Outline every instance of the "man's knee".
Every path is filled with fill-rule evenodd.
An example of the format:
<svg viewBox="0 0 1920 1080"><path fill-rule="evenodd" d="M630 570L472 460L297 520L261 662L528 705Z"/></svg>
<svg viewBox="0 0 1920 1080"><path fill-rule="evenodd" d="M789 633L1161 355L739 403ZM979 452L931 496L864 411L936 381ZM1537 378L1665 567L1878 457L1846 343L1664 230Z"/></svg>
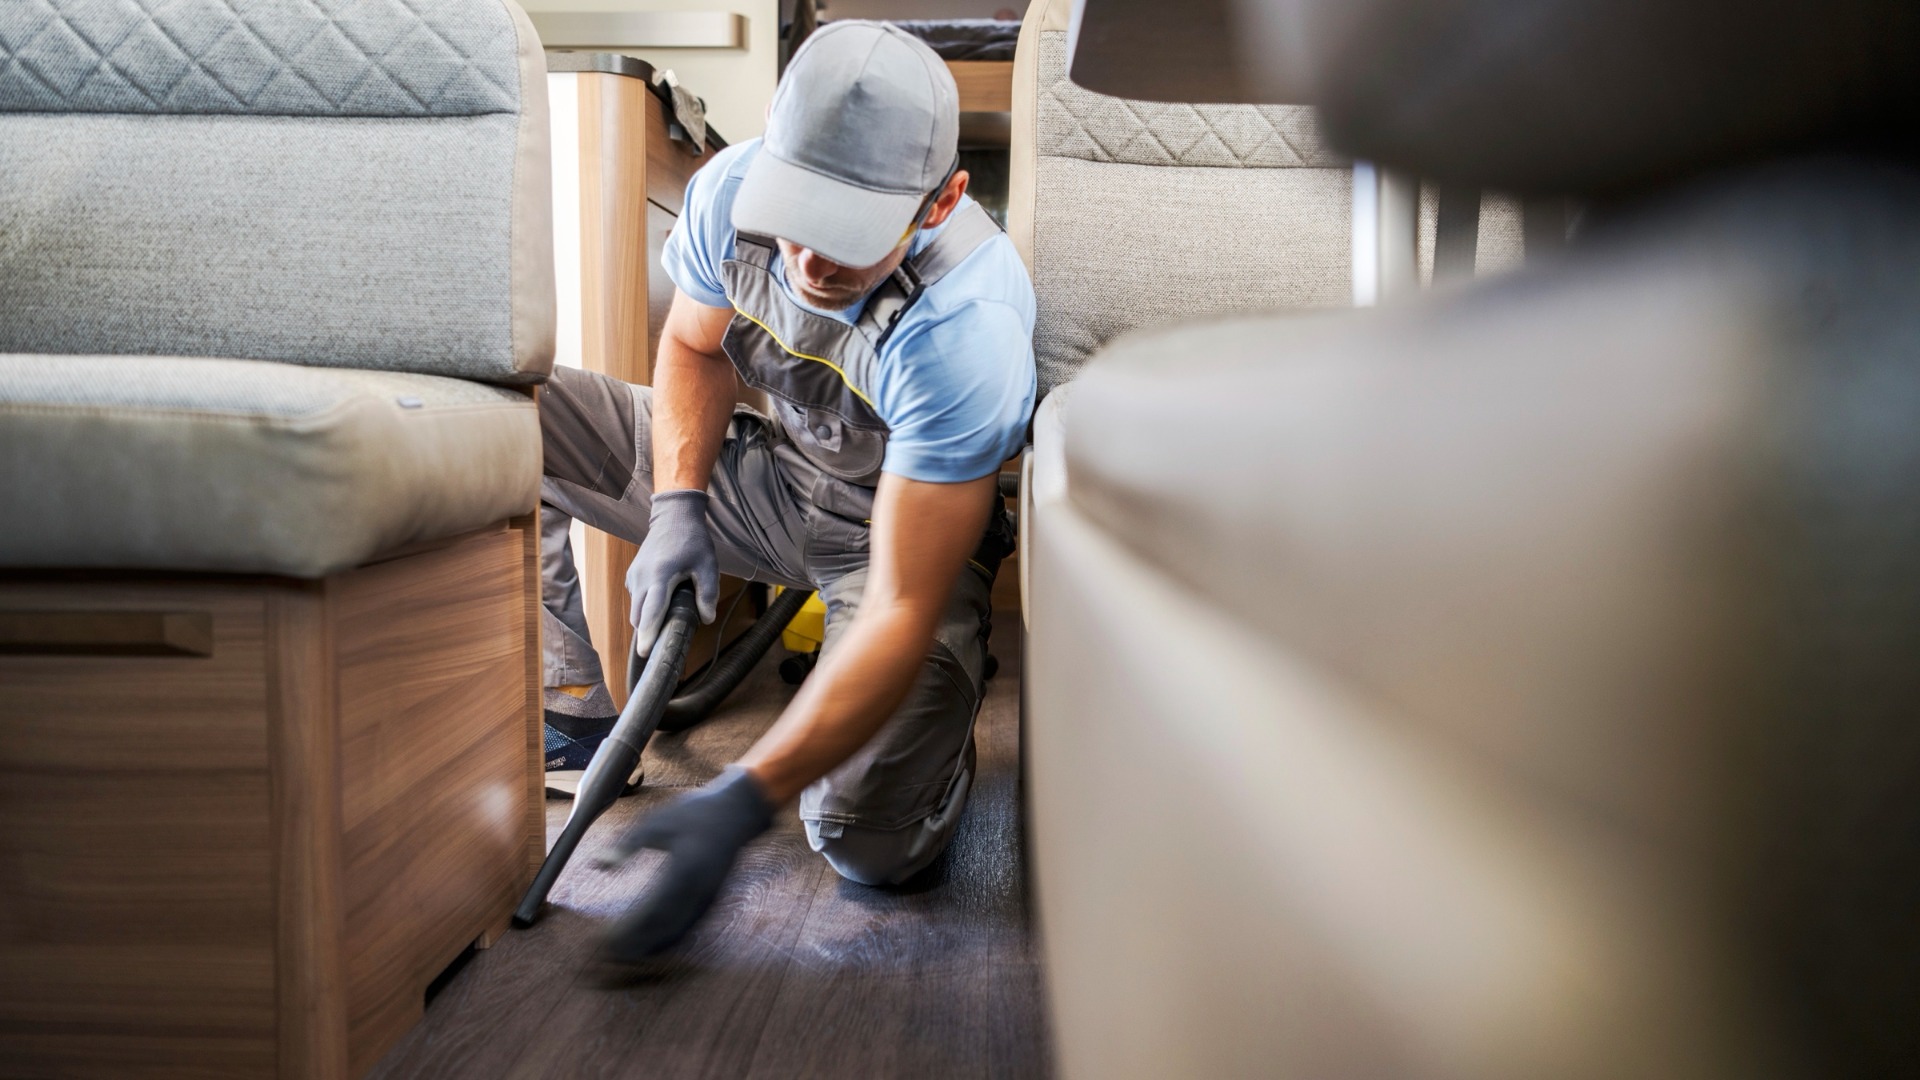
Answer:
<svg viewBox="0 0 1920 1080"><path fill-rule="evenodd" d="M810 846L822 855L841 877L863 885L880 886L900 884L930 864L943 850L951 835L950 831L933 832L924 821L900 829L884 830L808 820L805 824Z"/></svg>

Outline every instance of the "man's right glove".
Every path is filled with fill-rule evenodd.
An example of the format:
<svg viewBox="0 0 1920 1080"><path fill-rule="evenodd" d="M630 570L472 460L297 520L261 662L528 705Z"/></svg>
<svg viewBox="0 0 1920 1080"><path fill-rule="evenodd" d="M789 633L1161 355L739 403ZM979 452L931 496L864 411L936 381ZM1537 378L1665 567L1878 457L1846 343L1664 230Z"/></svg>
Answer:
<svg viewBox="0 0 1920 1080"><path fill-rule="evenodd" d="M706 520L709 497L705 491L687 489L656 493L652 499L648 532L626 576L631 600L630 618L634 628L634 650L640 656L648 655L664 623L675 584L691 580L701 622L712 623L717 612L718 572L715 551Z"/></svg>
<svg viewBox="0 0 1920 1080"><path fill-rule="evenodd" d="M618 866L640 850L650 848L667 852L667 860L640 900L609 930L601 945L601 959L616 965L633 965L664 950L685 934L711 906L742 847L770 827L774 808L745 768L732 764L713 781L648 815L595 862L603 868Z"/></svg>

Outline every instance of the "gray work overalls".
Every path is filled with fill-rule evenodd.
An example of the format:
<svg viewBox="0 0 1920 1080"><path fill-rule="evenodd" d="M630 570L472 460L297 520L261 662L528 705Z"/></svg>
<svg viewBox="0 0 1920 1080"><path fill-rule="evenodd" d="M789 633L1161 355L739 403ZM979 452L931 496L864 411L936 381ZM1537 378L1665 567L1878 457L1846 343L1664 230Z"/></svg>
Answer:
<svg viewBox="0 0 1920 1080"><path fill-rule="evenodd" d="M847 516L868 519L889 433L868 393L883 345L907 308L983 243L1000 233L999 227L979 205L970 203L952 216L930 246L901 264L876 290L852 326L805 309L790 299L771 269L779 257L774 239L737 233L734 257L723 264L727 296L737 311L725 335L725 351L747 384L769 395L774 420L792 445L822 472L813 501Z"/></svg>
<svg viewBox="0 0 1920 1080"><path fill-rule="evenodd" d="M744 381L769 395L772 417L738 409L711 473L708 523L723 574L820 590L828 608L827 649L834 650L861 601L868 575L869 521L889 434L868 390L881 349L900 316L920 295L1000 230L986 213L970 202L947 222L933 241L878 288L852 326L807 310L790 300L772 273L779 252L771 239L741 235L723 269L728 297L736 309L724 346ZM947 845L965 802L973 771L972 725L980 698L992 576L1011 547L1009 523L997 513L975 557L958 579L928 656L907 699L868 744L800 797L810 842L846 877L870 883L898 881L929 863ZM644 541L652 491L651 390L578 369L559 368L542 395L542 427L546 450L542 524L547 686L597 682L602 676L590 642L567 537L570 517L638 544Z"/></svg>
<svg viewBox="0 0 1920 1080"><path fill-rule="evenodd" d="M746 384L767 393L782 471L806 488L804 501L811 509L809 543L843 547L860 565L852 574L818 583L829 607L828 648L844 629L865 579L868 528L889 434L869 392L883 346L903 314L920 296L1001 229L978 204L969 203L951 217L931 244L909 259L878 287L852 325L810 311L791 300L772 272L779 255L774 239L737 233L734 257L723 264L727 295L737 311L724 337L725 350ZM978 706L992 576L1012 545L1004 515L999 514L962 579L917 688L885 730L847 764L801 796L801 812L814 844L863 840L903 851L877 862L898 861L907 874L929 861L945 844L962 808L972 771L971 725ZM875 826L896 834L888 837L859 836ZM850 835L848 826L869 826Z"/></svg>

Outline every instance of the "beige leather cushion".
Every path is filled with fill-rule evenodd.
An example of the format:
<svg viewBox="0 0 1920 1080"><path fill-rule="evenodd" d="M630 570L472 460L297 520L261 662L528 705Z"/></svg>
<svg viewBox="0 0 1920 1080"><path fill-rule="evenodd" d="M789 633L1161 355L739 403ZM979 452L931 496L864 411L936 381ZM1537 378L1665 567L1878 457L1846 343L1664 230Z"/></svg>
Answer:
<svg viewBox="0 0 1920 1080"><path fill-rule="evenodd" d="M1112 348L1083 376L1067 421L1066 452L1074 504L1131 547L1230 611L1520 776L1636 826L1682 836L1705 826L1722 744L1689 712L1726 674L1699 662L1701 642L1733 640L1738 617L1724 602L1739 593L1735 522L1765 374L1756 308L1730 286L1637 266L1632 273L1590 276L1579 293L1521 287L1448 307L1425 303L1338 319L1247 318L1142 334Z"/></svg>
<svg viewBox="0 0 1920 1080"><path fill-rule="evenodd" d="M1719 873L1755 838L1727 818L1751 755L1744 542L1768 374L1750 293L1643 265L1570 293L1510 279L1506 295L1316 318L1276 315L1157 330L1116 342L1076 381L1055 425L1038 426L1025 562L1032 562L1028 728L1037 880L1064 1076L1764 1077L1768 1033Z"/></svg>
<svg viewBox="0 0 1920 1080"><path fill-rule="evenodd" d="M1038 530L1023 538L1022 562L1034 564L1022 752L1030 775L1030 832L1060 1074L1066 1080L1271 1077L1451 1080L1600 1080L1621 1077L1747 1080L1764 1077L1765 1034L1742 1025L1747 986L1723 959L1732 927L1711 913L1711 862L1622 833L1608 816L1517 782L1501 761L1478 757L1347 679L1345 672L1256 631L1063 501L1037 507Z"/></svg>
<svg viewBox="0 0 1920 1080"><path fill-rule="evenodd" d="M537 406L523 393L443 377L217 359L0 354L0 567L91 567L273 573L316 578L407 544L443 538L528 512L537 505L542 458Z"/></svg>
<svg viewBox="0 0 1920 1080"><path fill-rule="evenodd" d="M1903 169L1804 163L1756 170L1599 223L1560 259L1397 306L1314 318L1248 318L1146 333L1111 346L1074 385L1057 427L1037 425L1030 531L1029 747L1038 883L1065 1076L1716 1077L1903 1075L1917 1059L1912 1010L1920 887L1911 838L1920 832L1920 486L1920 276L1920 182Z"/></svg>

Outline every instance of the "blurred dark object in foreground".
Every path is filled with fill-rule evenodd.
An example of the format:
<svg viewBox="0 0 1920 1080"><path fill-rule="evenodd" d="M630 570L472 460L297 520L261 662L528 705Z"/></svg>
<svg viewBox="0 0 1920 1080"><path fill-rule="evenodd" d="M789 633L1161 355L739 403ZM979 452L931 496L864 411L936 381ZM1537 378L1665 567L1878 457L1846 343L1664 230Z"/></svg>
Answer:
<svg viewBox="0 0 1920 1080"><path fill-rule="evenodd" d="M1195 0L1177 6L1143 0L1083 0L1071 74L1075 81L1098 92L1158 100L1316 104L1335 142L1350 153L1445 182L1526 193L1605 194L1791 147L1840 146L1911 155L1920 100L1920 5L1906 0L1834 0L1819 4L1781 0Z"/></svg>

